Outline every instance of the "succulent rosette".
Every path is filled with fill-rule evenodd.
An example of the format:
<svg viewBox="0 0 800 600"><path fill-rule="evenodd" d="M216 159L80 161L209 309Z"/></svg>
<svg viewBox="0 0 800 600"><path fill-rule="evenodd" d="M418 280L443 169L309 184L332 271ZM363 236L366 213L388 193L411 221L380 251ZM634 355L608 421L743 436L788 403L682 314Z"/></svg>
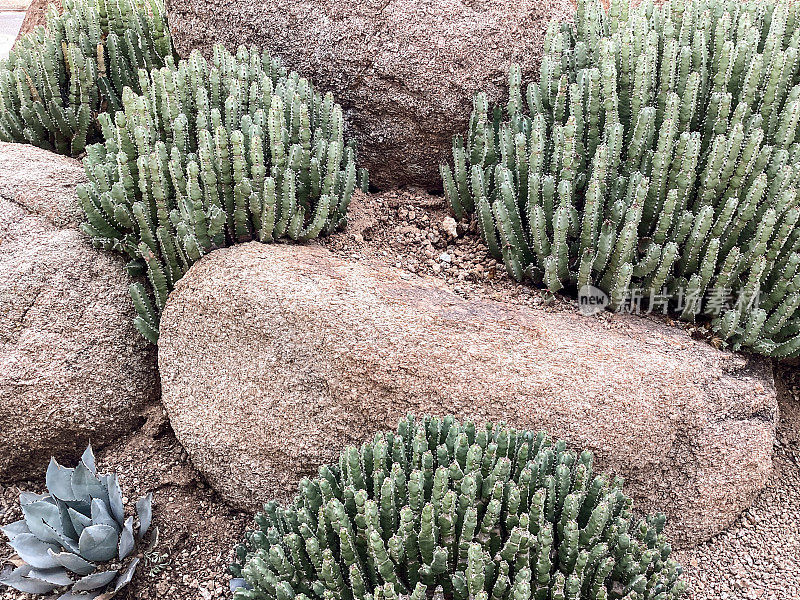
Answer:
<svg viewBox="0 0 800 600"><path fill-rule="evenodd" d="M139 561L135 551L150 527L152 516L152 493L142 497L136 504L136 516L126 516L121 489L116 474L97 474L94 455L89 445L76 468L65 468L52 458L46 476L47 494L42 495L26 492L20 493L20 503L24 518L1 528L16 554L10 561L18 566L0 576L0 584L31 594L60 594L57 600L97 599L104 600L112 597L131 581Z"/></svg>

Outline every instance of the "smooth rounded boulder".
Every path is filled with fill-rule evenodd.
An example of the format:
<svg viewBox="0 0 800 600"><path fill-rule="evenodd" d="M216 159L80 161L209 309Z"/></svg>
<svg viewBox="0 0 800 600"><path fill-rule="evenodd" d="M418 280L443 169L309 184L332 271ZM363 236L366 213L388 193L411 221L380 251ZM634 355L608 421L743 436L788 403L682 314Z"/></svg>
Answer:
<svg viewBox="0 0 800 600"><path fill-rule="evenodd" d="M26 145L0 143L0 433L0 480L19 480L33 475L41 476L51 455L68 459L90 442L99 446L132 429L139 421L138 410L160 396L155 351L131 325L135 313L127 291L132 280L124 271L124 260L108 252L94 249L87 238L77 229L81 214L75 190L84 177L81 162Z"/></svg>
<svg viewBox="0 0 800 600"><path fill-rule="evenodd" d="M599 468L625 476L637 510L666 512L672 537L680 546L704 540L730 524L764 486L770 472L777 408L770 362L718 350L662 323L632 316L601 319L455 295L440 279L404 276L394 267L344 260L321 247L250 243L216 251L194 265L172 292L162 316L159 355L163 401L176 435L212 486L234 507L255 510L267 499L291 498L300 478L335 460L344 446L369 440L377 431L393 429L406 413L447 415L484 421L504 421L515 427L549 432L577 449L594 450Z"/></svg>
<svg viewBox="0 0 800 600"><path fill-rule="evenodd" d="M344 2L329 0L166 0L170 29L178 52L185 57L195 48L209 55L213 44L220 41L230 49L242 44L254 44L281 58L286 66L313 80L318 90L331 91L344 108L349 134L357 143L360 163L369 169L371 182L380 189L409 185L440 190L439 164L450 159L453 135L465 133L475 92L486 91L491 102L505 100L510 63L522 65L526 81L538 72L545 30L552 19L558 20L575 11L570 0L471 0L417 0Z"/></svg>

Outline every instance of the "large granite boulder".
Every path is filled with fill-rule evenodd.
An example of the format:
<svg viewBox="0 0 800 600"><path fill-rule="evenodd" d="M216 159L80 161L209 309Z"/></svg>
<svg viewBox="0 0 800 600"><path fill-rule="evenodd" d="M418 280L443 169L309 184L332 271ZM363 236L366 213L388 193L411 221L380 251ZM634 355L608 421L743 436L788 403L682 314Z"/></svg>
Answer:
<svg viewBox="0 0 800 600"><path fill-rule="evenodd" d="M14 480L43 472L50 455L69 457L90 441L102 445L138 424L137 410L160 395L154 350L135 330L131 322L134 315L127 289L131 281L124 271L124 261L114 255L93 249L87 238L77 230L80 214L74 187L85 178L80 162L25 145L0 144L0 433L0 480Z"/></svg>
<svg viewBox="0 0 800 600"><path fill-rule="evenodd" d="M551 18L562 19L574 10L571 0L414 0L345 2L330 0L166 0L170 26L177 49L183 57L196 47L208 54L214 42L222 42L231 48L243 43L266 47L289 67L312 79L319 89L332 92L344 107L350 135L357 139L361 163L369 168L372 183L382 189L407 184L434 189L442 188L437 166L450 156L453 134L465 132L475 91L486 90L491 101L500 100L507 89L509 63L521 63L527 77L538 70L544 33Z"/></svg>
<svg viewBox="0 0 800 600"><path fill-rule="evenodd" d="M318 246L265 245L252 243L216 251L193 266L171 295L161 319L159 355L163 400L175 432L196 465L227 501L240 508L255 509L268 498L288 499L295 491L298 480L337 458L344 445L363 442L379 430L393 429L405 413L453 414L482 421L503 419L516 427L548 431L577 448L593 449L601 468L624 475L638 510L667 512L673 537L680 545L702 540L725 528L755 497L769 476L777 413L771 366L767 361L719 351L661 323L632 316L601 320L567 312L556 313L484 299L465 300L448 289L441 280L425 277L404 278L392 267L346 261Z"/></svg>

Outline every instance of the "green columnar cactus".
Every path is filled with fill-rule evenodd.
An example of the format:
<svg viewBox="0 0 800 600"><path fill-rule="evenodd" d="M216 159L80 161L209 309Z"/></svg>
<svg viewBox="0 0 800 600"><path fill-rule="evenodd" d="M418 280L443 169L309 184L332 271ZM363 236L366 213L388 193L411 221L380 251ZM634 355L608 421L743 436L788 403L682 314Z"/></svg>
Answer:
<svg viewBox="0 0 800 600"><path fill-rule="evenodd" d="M98 247L120 251L131 257L130 273L147 275L153 295L139 282L130 288L137 314L135 326L149 341L157 342L159 317L170 291L193 263L215 248L252 240L269 242L282 238L305 242L345 225L347 208L356 185L366 188L368 174L356 167L354 146L345 144L343 114L330 93L324 96L314 91L311 83L294 72L289 73L267 54L240 47L235 56L217 44L210 63L197 51L177 65L169 58L165 67L139 73L140 96L126 88L120 112L98 116L106 142L88 147L84 163L89 182L77 191L88 221L82 227Z"/></svg>
<svg viewBox="0 0 800 600"><path fill-rule="evenodd" d="M40 27L20 39L6 61L0 61L0 141L28 143L63 154L80 156L87 145L100 139L97 114L118 110L125 86L139 91L137 73L139 67L153 68L163 66L165 59L173 53L162 0L74 0L65 0L62 14L52 5L48 7L46 28Z"/></svg>
<svg viewBox="0 0 800 600"><path fill-rule="evenodd" d="M152 493L136 502L137 524L132 516L125 517L122 495L116 476L97 474L92 449L89 445L76 468L64 468L52 458L46 476L48 494L40 495L24 492L19 496L24 519L1 528L22 564L0 579L0 584L31 594L61 594L58 600L70 600L96 598L109 599L130 582L139 561L134 551L149 529L152 515Z"/></svg>
<svg viewBox="0 0 800 600"><path fill-rule="evenodd" d="M520 69L512 66L508 105L489 111L485 94L477 94L468 133L454 139L453 166L441 166L445 192L457 218L474 215L490 251L517 281L528 278L554 291L574 292L590 284L608 293L612 307L619 307L635 291L652 310L659 296L683 319L710 318L713 331L735 349L748 348L765 355L784 357L800 356L799 277L800 250L798 186L800 182L800 146L797 142L800 119L800 7L790 1L741 3L728 0L673 0L656 7L649 0L632 7L627 0L613 0L607 12L598 0L579 0L575 23L549 26L538 83L530 83L523 98Z"/></svg>
<svg viewBox="0 0 800 600"><path fill-rule="evenodd" d="M257 529L247 534L245 542L236 548L236 562L232 564L234 600L320 599L329 600L370 600L448 598L455 600L603 600L672 600L685 590L681 567L670 557L671 549L662 532L665 522L663 515L634 520L630 500L622 491L622 480L593 474L591 452L576 453L543 435L494 425L459 424L452 417L416 419L410 417L401 421L397 433L379 433L371 443L345 448L337 464L321 467L317 479L303 479L293 504L284 508L270 501L256 518Z"/></svg>

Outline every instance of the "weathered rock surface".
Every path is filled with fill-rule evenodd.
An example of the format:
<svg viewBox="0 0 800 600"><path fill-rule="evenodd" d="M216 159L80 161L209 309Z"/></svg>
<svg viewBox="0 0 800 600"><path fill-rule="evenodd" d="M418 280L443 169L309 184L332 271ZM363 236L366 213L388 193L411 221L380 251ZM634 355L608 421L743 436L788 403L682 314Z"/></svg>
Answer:
<svg viewBox="0 0 800 600"><path fill-rule="evenodd" d="M132 280L123 272L124 260L93 248L86 237L76 229L79 212L74 186L85 179L80 162L25 145L0 144L0 433L0 479L15 480L34 474L40 475L51 454L72 458L88 440L101 445L138 424L137 409L160 395L154 351L132 326L133 311L127 289Z"/></svg>
<svg viewBox="0 0 800 600"><path fill-rule="evenodd" d="M0 195L5 199L13 202L22 208L50 222L54 227L77 229L84 218L75 193L77 185L86 181L84 170L80 161L25 144L9 143L0 142Z"/></svg>
<svg viewBox="0 0 800 600"><path fill-rule="evenodd" d="M381 188L410 184L440 190L439 164L450 157L453 134L465 132L475 91L486 90L491 102L501 99L506 89L510 62L522 64L526 77L538 71L543 35L551 18L562 18L573 10L570 0L366 0L358 3L332 0L167 0L170 28L179 53L184 56L197 47L208 53L213 43L222 42L231 48L244 43L266 47L289 67L312 79L319 89L332 92L345 109L350 134L358 141L360 161L369 169L372 183Z"/></svg>
<svg viewBox="0 0 800 600"><path fill-rule="evenodd" d="M624 475L638 510L667 512L674 541L683 546L706 538L728 525L754 499L770 472L777 411L771 368L768 362L719 351L675 328L633 316L602 320L511 305L491 300L461 298L434 278L401 279L399 269L344 261L319 246L264 245L253 243L216 251L192 267L173 292L162 315L159 354L163 399L175 432L196 465L226 500L238 507L256 509L265 499L291 497L299 479L336 458L344 445L362 442L378 430L392 429L406 412L448 414L484 420L504 420L520 428L545 429L575 447L595 450L600 467Z"/></svg>

